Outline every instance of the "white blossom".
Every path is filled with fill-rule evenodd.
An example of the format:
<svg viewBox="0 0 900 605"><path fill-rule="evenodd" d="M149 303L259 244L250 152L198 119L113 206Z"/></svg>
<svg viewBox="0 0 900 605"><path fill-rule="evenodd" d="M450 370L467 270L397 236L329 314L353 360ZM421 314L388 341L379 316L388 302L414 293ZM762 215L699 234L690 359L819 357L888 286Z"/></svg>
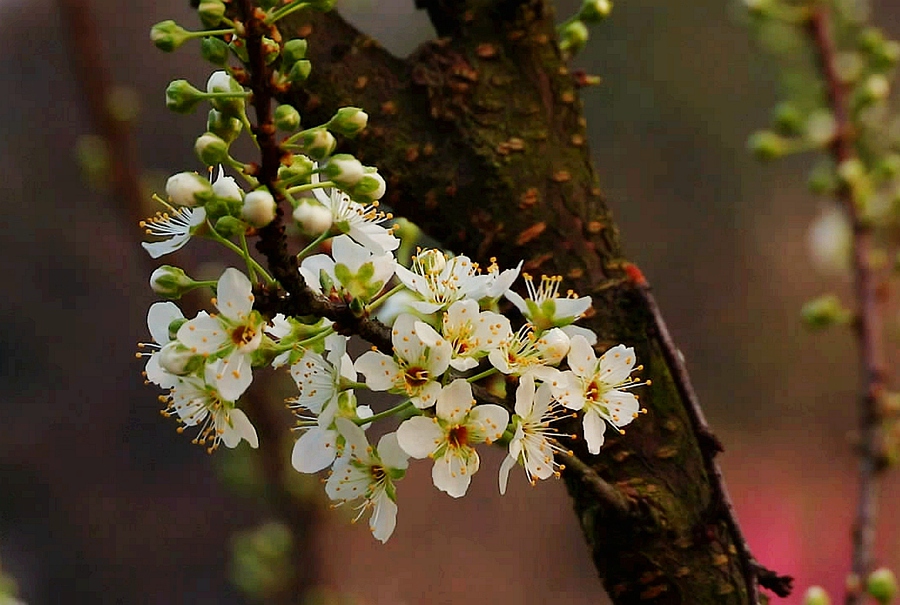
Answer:
<svg viewBox="0 0 900 605"><path fill-rule="evenodd" d="M463 299L472 299L477 300L484 297L492 280L489 276L480 274L477 265L464 255L448 258L439 250L429 249L420 252L414 256L411 270L397 264L396 275L405 286L421 297L422 301L410 303L415 310L425 315L429 315L446 308L454 302Z"/></svg>
<svg viewBox="0 0 900 605"><path fill-rule="evenodd" d="M381 255L399 248L400 240L394 236L392 230L379 225L392 217L378 210L379 205L377 201L365 206L351 200L349 196L338 188L333 187L326 193L322 188L312 189L316 200L332 212L332 228L346 234L376 254ZM313 175L312 183L318 182L318 175Z"/></svg>
<svg viewBox="0 0 900 605"><path fill-rule="evenodd" d="M150 236L167 238L157 242L141 242L142 246L148 253L154 259L176 251L186 245L190 238L194 229L206 221L206 210L202 207L197 208L182 207L166 212L161 212L139 223Z"/></svg>
<svg viewBox="0 0 900 605"><path fill-rule="evenodd" d="M562 276L542 276L540 285L536 287L531 276L523 273L528 293L528 299L524 299L514 291L506 290L505 295L519 310L540 332L553 327L561 327L572 323L584 314L591 305L591 297L578 298L570 291L566 298L559 298L559 287L562 280Z"/></svg>
<svg viewBox="0 0 900 605"><path fill-rule="evenodd" d="M352 297L365 302L371 301L384 287L393 275L395 263L392 254L375 254L369 249L353 241L349 236L339 235L332 240L331 256L323 254L311 256L302 261L300 271L307 285L317 292L322 292L321 275L323 271L335 285L340 286Z"/></svg>
<svg viewBox="0 0 900 605"><path fill-rule="evenodd" d="M509 418L508 412L500 406L490 404L474 406L471 385L463 379L457 379L444 389L438 397L435 410L436 416L432 418L421 416L410 418L401 424L397 432L399 445L413 458L433 458L432 478L435 487L456 498L465 495L473 475L480 467L480 458L473 445L480 443L490 443L500 438L506 429Z"/></svg>
<svg viewBox="0 0 900 605"><path fill-rule="evenodd" d="M160 364L160 350L170 343L169 327L173 321L185 318L176 304L169 302L156 302L148 309L147 326L154 343L141 343L138 347L154 349L149 353L142 353L141 356L147 355L148 359L145 368L145 375L147 380L163 388L172 388L178 381L178 377L164 369Z"/></svg>
<svg viewBox="0 0 900 605"><path fill-rule="evenodd" d="M418 409L433 406L441 390L440 378L448 368L451 356L451 347L449 342L434 331L432 327L420 321L414 315L404 314L398 317L392 328L393 357L374 351L368 351L356 360L356 369L365 376L367 386L374 391L388 391L407 396Z"/></svg>
<svg viewBox="0 0 900 605"><path fill-rule="evenodd" d="M408 466L408 454L399 447L396 433L385 434L380 440L376 449L370 446L363 430L350 420L339 418L334 421L345 440L342 456L334 463L333 472L326 483L326 492L331 499L344 502L364 498L363 502L358 508L357 521L367 510L372 509L369 525L374 537L384 543L389 539L395 528L397 511L396 492L393 481L402 477Z"/></svg>
<svg viewBox="0 0 900 605"><path fill-rule="evenodd" d="M607 351L598 360L592 348L584 338L576 335L572 340L568 358L569 371L563 372L552 385L554 397L566 408L584 411L583 432L590 453L597 454L602 446L607 422L619 431L637 417L641 410L636 396L626 390L644 383L638 383L630 376L635 368L636 359L633 349L620 344Z"/></svg>
<svg viewBox="0 0 900 605"><path fill-rule="evenodd" d="M486 355L492 350L496 349L513 336L509 320L500 314L488 311L480 312L478 303L474 300L468 299L454 302L442 317L441 334L451 344L452 354L450 365L455 369L461 371L472 369L478 365L478 360Z"/></svg>

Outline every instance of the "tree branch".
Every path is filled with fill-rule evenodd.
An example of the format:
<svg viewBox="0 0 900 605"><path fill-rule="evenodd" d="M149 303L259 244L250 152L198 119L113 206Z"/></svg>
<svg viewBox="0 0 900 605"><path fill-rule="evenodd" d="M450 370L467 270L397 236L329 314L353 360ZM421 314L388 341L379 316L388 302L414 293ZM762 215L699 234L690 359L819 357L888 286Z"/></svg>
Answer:
<svg viewBox="0 0 900 605"><path fill-rule="evenodd" d="M861 394L859 402L859 484L856 517L852 534L853 548L851 572L862 581L872 569L879 484L879 476L885 467L879 404L885 388L884 306L878 281L873 270L872 256L875 249L872 224L862 216L851 187L843 183L837 193L837 199L849 218L853 233L853 260L854 286L858 307L856 327L861 363ZM836 133L831 146L831 154L837 166L856 159L855 134L850 114L846 87L839 75L837 67L837 51L832 37L830 13L825 5L819 5L811 14L808 30L816 50L836 125ZM858 586L847 590L845 605L855 605L862 598L861 581Z"/></svg>

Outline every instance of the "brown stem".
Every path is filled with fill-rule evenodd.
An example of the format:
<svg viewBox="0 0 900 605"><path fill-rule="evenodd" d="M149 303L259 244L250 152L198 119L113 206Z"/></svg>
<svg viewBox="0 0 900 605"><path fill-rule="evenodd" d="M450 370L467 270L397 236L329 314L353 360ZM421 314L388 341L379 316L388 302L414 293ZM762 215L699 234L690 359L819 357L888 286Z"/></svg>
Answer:
<svg viewBox="0 0 900 605"><path fill-rule="evenodd" d="M106 143L111 172L110 176L114 193L121 199L134 223L138 222L144 217L141 210L143 196L140 180L140 166L129 122L116 117L110 106L113 96L113 87L108 64L101 42L102 38L96 28L88 0L58 0L61 16L67 32L77 78L82 86L91 123Z"/></svg>
<svg viewBox="0 0 900 605"><path fill-rule="evenodd" d="M837 198L849 217L853 232L853 262L854 286L858 307L856 327L861 363L861 393L859 401L859 485L857 510L852 535L853 549L851 571L860 581L872 570L879 477L884 468L881 440L879 401L885 387L885 352L883 338L883 305L879 295L879 284L873 272L871 258L875 248L872 225L861 214L851 187L844 183L838 191ZM836 125L836 134L830 150L836 165L856 159L855 136L849 109L847 88L839 76L836 63L837 51L832 35L829 10L821 4L812 12L808 29L816 48L821 69L827 86L828 96ZM845 605L856 605L862 597L858 586L847 590Z"/></svg>

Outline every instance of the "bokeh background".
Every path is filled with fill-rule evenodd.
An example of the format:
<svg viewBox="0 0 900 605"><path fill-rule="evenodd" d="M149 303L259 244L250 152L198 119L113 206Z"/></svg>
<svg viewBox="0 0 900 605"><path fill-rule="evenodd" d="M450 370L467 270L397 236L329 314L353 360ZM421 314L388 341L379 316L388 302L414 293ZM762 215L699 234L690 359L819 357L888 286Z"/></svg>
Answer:
<svg viewBox="0 0 900 605"><path fill-rule="evenodd" d="M826 290L848 294L847 280L817 274L806 251L807 228L825 202L807 194L804 184L812 160L801 157L762 167L744 151L747 134L766 125L779 88L775 65L751 41L736 4L719 0L631 0L616 6L611 20L593 29L593 39L577 63L604 78L603 86L583 92L593 152L628 252L647 274L687 363L712 426L727 446L721 461L753 551L764 564L796 577L795 604L811 582L839 591L849 559L849 525L856 496L851 444L857 379L854 342L848 331L806 332L797 319L802 302ZM209 456L159 415L155 391L142 385L134 343L146 339L145 313L154 298L145 281L154 264L141 250L133 210L87 184L73 152L80 137L92 130L75 72L68 28L55 3L0 0L0 186L3 214L0 256L0 560L28 603L240 604L254 602L229 581L233 536L272 518L249 489L235 490L233 476L247 476L241 457ZM323 497L307 557L327 595L347 595L359 603L405 605L436 603L543 603L555 598L574 605L604 602L562 482L549 481L532 489L516 474L505 498L495 494L501 452L488 452L467 498L455 501L431 488L428 464L414 464L400 487L399 528L385 547L373 540L363 523L352 527L346 510L328 511ZM208 72L191 47L171 56L155 51L146 35L151 24L167 18L194 25L186 0L139 3L93 0L91 4L114 82L135 92L140 107L134 125L142 171L158 191L168 173L200 167L191 151L204 117L181 118L165 111L162 90L176 76L203 83ZM339 6L356 24L402 56L434 33L408 0L348 0ZM891 475L883 492L878 561L900 565L899 483ZM890 0L872 2L878 22L892 37L900 37L900 8ZM200 253L180 258L196 267L213 257ZM568 16L575 5L564 4L558 14Z"/></svg>

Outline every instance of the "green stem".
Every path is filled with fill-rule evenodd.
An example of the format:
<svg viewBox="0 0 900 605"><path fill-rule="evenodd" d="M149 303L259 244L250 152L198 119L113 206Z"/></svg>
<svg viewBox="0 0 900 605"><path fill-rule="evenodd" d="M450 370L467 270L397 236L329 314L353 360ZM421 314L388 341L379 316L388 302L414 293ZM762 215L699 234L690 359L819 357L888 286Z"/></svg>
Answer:
<svg viewBox="0 0 900 605"><path fill-rule="evenodd" d="M285 6L275 11L270 16L266 18L266 23L270 25L296 11L309 6L309 3L298 1L296 2Z"/></svg>
<svg viewBox="0 0 900 605"><path fill-rule="evenodd" d="M269 274L264 267L251 257L247 256L241 248L229 240L225 238L215 230L214 226L208 221L207 222L211 239L220 243L234 252L238 255L247 259L248 263L252 263L252 265L264 278L268 285L273 285L277 283Z"/></svg>
<svg viewBox="0 0 900 605"><path fill-rule="evenodd" d="M252 283L258 280L257 279L254 269L253 265L251 264L252 258L250 254L245 233L241 233L240 236L241 250L242 250L247 263L248 274Z"/></svg>
<svg viewBox="0 0 900 605"><path fill-rule="evenodd" d="M480 373L470 377L466 378L467 382L472 383L492 375L498 372L498 370L492 367Z"/></svg>
<svg viewBox="0 0 900 605"><path fill-rule="evenodd" d="M381 420L395 415L405 411L413 406L412 401L406 401L394 407L364 419L355 419L354 422L359 426Z"/></svg>
<svg viewBox="0 0 900 605"><path fill-rule="evenodd" d="M294 346L298 346L300 347L307 348L311 345L329 336L335 332L334 327L329 327L324 330L316 335L304 340L294 343Z"/></svg>
<svg viewBox="0 0 900 605"><path fill-rule="evenodd" d="M405 288L405 285L399 283L397 286L379 296L379 297L368 304L366 308L370 312L375 310L379 307L388 299L393 295Z"/></svg>
<svg viewBox="0 0 900 605"><path fill-rule="evenodd" d="M311 183L292 187L287 190L288 192L293 194L313 190L319 188L328 188L335 187L335 183L332 181L324 181L317 183Z"/></svg>
<svg viewBox="0 0 900 605"><path fill-rule="evenodd" d="M316 249L320 244L331 236L330 231L326 231L320 235L300 252L297 254L297 258L298 262L302 260L310 253Z"/></svg>
<svg viewBox="0 0 900 605"><path fill-rule="evenodd" d="M212 36L218 36L230 34L235 32L234 26L230 28L217 30L195 31L188 31L187 34L188 39L198 38Z"/></svg>

